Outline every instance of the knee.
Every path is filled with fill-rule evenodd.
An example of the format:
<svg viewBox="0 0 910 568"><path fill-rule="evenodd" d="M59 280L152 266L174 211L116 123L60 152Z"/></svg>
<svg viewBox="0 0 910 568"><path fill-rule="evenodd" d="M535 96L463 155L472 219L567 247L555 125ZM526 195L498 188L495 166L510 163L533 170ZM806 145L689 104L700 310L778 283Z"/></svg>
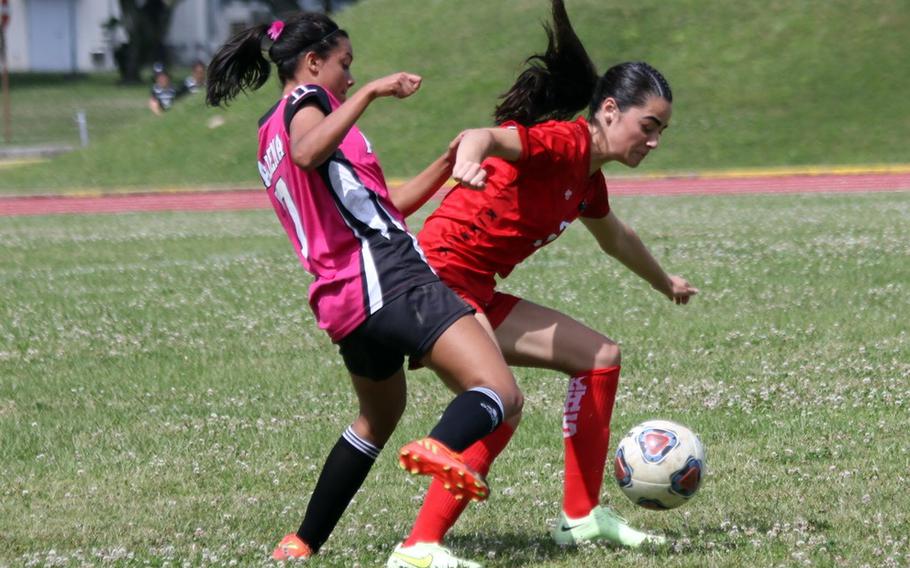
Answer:
<svg viewBox="0 0 910 568"><path fill-rule="evenodd" d="M601 369L621 365L621 351L619 346L615 343L607 338L603 338L595 353L593 365L592 369Z"/></svg>
<svg viewBox="0 0 910 568"><path fill-rule="evenodd" d="M517 428L517 424L520 419L524 402L524 398L523 394L515 382L510 387L502 389L502 392L498 392L503 405L503 422L509 422L514 421Z"/></svg>
<svg viewBox="0 0 910 568"><path fill-rule="evenodd" d="M520 409L515 415L509 418L503 420L503 422L507 424L512 429L513 433L518 427L520 425L523 414Z"/></svg>

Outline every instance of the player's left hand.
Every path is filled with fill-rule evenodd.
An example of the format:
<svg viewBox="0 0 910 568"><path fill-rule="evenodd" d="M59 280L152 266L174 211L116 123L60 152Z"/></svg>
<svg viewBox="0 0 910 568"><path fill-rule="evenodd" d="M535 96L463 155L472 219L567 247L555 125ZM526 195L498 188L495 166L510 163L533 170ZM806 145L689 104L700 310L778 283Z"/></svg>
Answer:
<svg viewBox="0 0 910 568"><path fill-rule="evenodd" d="M690 285L686 279L675 275L669 275L670 287L669 293L666 294L669 299L673 301L678 305L687 304L692 296L696 295L699 291L698 289Z"/></svg>

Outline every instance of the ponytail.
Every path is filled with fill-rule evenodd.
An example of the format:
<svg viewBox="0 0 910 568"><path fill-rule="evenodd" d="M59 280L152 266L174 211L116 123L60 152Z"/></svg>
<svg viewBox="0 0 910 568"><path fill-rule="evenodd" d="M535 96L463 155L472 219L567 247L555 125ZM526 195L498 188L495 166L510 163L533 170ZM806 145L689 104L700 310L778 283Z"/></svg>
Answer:
<svg viewBox="0 0 910 568"><path fill-rule="evenodd" d="M543 24L549 41L545 54L534 54L525 61L529 65L520 75L512 87L502 97L494 112L494 119L497 124L512 120L526 126L549 120L565 120L573 118L578 111L588 106L598 80L598 76L595 67L571 25L562 0L552 0L552 12L553 26Z"/></svg>
<svg viewBox="0 0 910 568"><path fill-rule="evenodd" d="M294 79L300 56L312 51L324 59L338 45L341 38L347 38L348 34L329 17L318 13L302 12L284 21L255 25L237 34L218 50L209 65L206 92L206 103L212 106L226 104L242 92L261 88L269 79L272 61L277 67L278 76L282 84ZM264 46L270 43L267 60L263 53Z"/></svg>
<svg viewBox="0 0 910 568"><path fill-rule="evenodd" d="M244 91L258 89L268 81L271 67L270 62L263 57L262 46L268 26L263 23L249 28L239 33L222 46L212 59L207 70L206 101L209 106L219 106L228 102Z"/></svg>

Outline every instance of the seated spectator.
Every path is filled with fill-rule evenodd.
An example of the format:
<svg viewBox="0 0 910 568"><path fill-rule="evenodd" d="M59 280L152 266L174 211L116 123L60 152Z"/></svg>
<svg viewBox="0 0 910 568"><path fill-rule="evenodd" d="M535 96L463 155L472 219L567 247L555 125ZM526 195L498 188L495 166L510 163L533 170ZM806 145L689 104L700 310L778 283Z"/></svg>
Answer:
<svg viewBox="0 0 910 568"><path fill-rule="evenodd" d="M171 108L178 95L178 91L174 86L168 73L161 65L154 66L154 83L151 89L151 95L149 101L149 106L153 113L160 115Z"/></svg>
<svg viewBox="0 0 910 568"><path fill-rule="evenodd" d="M205 89L206 71L206 64L200 60L196 60L192 65L191 74L185 79L181 89L181 94L194 94Z"/></svg>

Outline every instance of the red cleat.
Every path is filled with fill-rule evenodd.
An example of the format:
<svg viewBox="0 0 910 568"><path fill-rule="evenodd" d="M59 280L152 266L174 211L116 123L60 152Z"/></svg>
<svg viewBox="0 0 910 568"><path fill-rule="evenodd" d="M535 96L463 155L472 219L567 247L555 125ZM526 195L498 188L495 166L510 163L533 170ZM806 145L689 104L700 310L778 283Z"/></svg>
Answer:
<svg viewBox="0 0 910 568"><path fill-rule="evenodd" d="M489 496L489 489L484 477L464 463L460 454L456 453L440 442L431 438L426 438L408 443L399 450L399 462L402 468L415 475L429 475L439 480L444 485L445 489L452 493L457 501L466 498L476 501L483 501Z"/></svg>

